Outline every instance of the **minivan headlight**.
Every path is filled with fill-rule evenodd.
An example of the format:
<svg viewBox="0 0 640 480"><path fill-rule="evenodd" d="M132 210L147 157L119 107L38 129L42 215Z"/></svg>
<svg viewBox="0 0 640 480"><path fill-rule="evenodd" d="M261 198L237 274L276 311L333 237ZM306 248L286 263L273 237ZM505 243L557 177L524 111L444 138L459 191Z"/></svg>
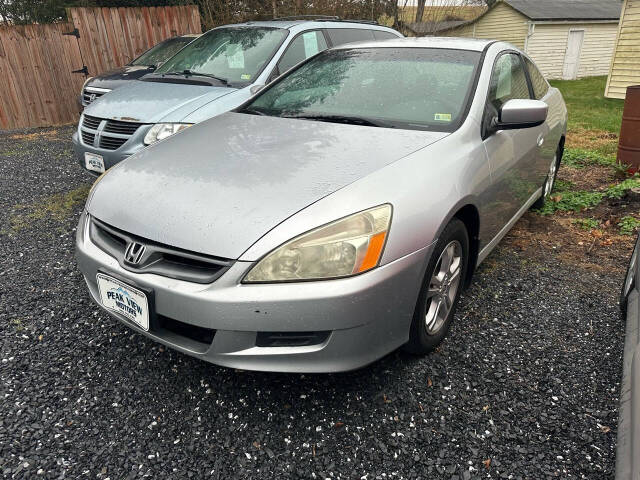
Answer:
<svg viewBox="0 0 640 480"><path fill-rule="evenodd" d="M378 266L386 241L391 219L392 209L391 205L385 204L380 206L349 216L313 230L291 240L268 254L255 265L244 278L243 283L263 283L329 279L347 277L368 271Z"/></svg>
<svg viewBox="0 0 640 480"><path fill-rule="evenodd" d="M158 141L166 138L194 124L186 123L159 123L152 126L145 136L144 141L144 145L149 145Z"/></svg>

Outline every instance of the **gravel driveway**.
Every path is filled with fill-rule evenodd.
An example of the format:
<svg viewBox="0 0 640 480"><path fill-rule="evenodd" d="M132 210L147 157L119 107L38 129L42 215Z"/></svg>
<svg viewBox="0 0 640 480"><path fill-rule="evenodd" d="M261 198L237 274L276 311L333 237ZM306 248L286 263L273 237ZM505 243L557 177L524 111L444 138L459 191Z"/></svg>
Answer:
<svg viewBox="0 0 640 480"><path fill-rule="evenodd" d="M511 236L488 258L464 297L452 332L439 351L423 359L396 352L360 371L334 375L290 375L243 372L205 364L151 342L113 320L92 304L74 261L73 232L92 178L72 162L70 128L0 133L0 475L4 478L220 478L420 478L437 479L504 478L611 478L614 472L617 413L624 329L616 302L624 265L611 265L609 273L562 262L560 252L538 249L519 250Z"/></svg>

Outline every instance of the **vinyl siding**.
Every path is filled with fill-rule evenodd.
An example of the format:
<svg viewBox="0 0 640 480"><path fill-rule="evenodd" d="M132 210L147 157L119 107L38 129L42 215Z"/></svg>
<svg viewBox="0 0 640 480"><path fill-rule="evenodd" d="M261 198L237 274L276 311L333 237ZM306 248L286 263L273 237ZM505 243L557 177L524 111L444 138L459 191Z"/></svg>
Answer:
<svg viewBox="0 0 640 480"><path fill-rule="evenodd" d="M640 84L640 0L626 0L623 9L616 45L614 56L611 67L605 95L610 98L625 98L626 92L626 88L631 85L636 85Z"/></svg>
<svg viewBox="0 0 640 480"><path fill-rule="evenodd" d="M579 59L578 78L608 74L614 49L618 25L614 23L571 23L567 24L536 24L533 35L529 37L527 44L527 52L536 63L547 79L562 79L564 63L569 33L572 30L584 30L584 38Z"/></svg>
<svg viewBox="0 0 640 480"><path fill-rule="evenodd" d="M528 31L527 18L506 4L502 3L498 3L497 5L473 23L444 32L445 36L460 36L473 37L483 39L494 39L508 42L524 50L526 36Z"/></svg>

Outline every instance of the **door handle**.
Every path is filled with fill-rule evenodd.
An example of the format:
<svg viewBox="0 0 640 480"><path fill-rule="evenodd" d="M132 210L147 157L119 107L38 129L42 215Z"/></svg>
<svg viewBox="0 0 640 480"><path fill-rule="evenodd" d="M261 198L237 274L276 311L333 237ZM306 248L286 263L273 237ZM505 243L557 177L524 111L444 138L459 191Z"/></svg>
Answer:
<svg viewBox="0 0 640 480"><path fill-rule="evenodd" d="M542 134L538 136L537 143L538 147L542 147L544 145L545 139L543 135Z"/></svg>

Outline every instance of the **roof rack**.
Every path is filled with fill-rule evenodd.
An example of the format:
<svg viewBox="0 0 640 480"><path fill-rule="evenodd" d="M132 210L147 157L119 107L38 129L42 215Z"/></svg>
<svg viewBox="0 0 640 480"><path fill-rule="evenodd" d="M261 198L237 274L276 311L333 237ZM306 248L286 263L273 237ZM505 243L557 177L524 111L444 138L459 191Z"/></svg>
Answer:
<svg viewBox="0 0 640 480"><path fill-rule="evenodd" d="M322 20L339 21L340 17L336 16L320 15L290 15L292 16L278 17L272 19L275 20L287 20L285 21L294 20Z"/></svg>
<svg viewBox="0 0 640 480"><path fill-rule="evenodd" d="M302 20L317 21L321 22L324 21L345 22L378 25L378 22L373 20L353 19L343 19L338 16L316 15L295 15L291 16L273 18L273 20L278 21L285 21Z"/></svg>

